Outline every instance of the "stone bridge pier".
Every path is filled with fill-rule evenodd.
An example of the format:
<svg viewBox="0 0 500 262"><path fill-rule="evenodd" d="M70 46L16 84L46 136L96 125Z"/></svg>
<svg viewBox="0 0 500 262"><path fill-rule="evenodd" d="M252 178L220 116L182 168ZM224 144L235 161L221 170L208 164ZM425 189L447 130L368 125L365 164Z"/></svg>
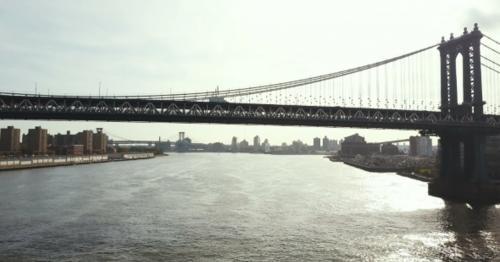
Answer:
<svg viewBox="0 0 500 262"><path fill-rule="evenodd" d="M428 190L429 195L439 197L449 201L464 202L473 205L488 205L500 203L500 182L495 180L492 176L494 170L490 169L492 165L487 161L496 161L487 157L487 145L488 135L480 133L470 132L465 132L458 130L451 130L439 134L440 138L438 155L440 172L438 178L429 183Z"/></svg>

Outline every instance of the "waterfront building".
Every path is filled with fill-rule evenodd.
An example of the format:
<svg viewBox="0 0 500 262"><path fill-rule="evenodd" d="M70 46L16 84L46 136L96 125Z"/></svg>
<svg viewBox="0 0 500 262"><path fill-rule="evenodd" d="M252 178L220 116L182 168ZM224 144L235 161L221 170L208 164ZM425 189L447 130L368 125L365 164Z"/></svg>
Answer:
<svg viewBox="0 0 500 262"><path fill-rule="evenodd" d="M185 136L185 132L180 132L178 133L179 137L176 143L175 144L175 151L180 152L186 152L191 150L191 146L192 142L190 138L186 137Z"/></svg>
<svg viewBox="0 0 500 262"><path fill-rule="evenodd" d="M432 156L432 140L427 136L411 136L410 139L410 144L409 155L412 156Z"/></svg>
<svg viewBox="0 0 500 262"><path fill-rule="evenodd" d="M84 147L83 145L79 145L73 144L75 145L70 145L66 147L63 148L62 154L65 155L69 155L80 156L84 154Z"/></svg>
<svg viewBox="0 0 500 262"><path fill-rule="evenodd" d="M206 149L210 152L225 152L226 150L226 148L224 144L220 142L214 142L216 143L208 144L208 149Z"/></svg>
<svg viewBox="0 0 500 262"><path fill-rule="evenodd" d="M96 131L97 131L92 137L92 141L93 153L100 154L106 154L107 150L108 136L104 133L102 128L97 128ZM160 145L160 141L158 145L159 147Z"/></svg>
<svg viewBox="0 0 500 262"><path fill-rule="evenodd" d="M48 148L51 149L49 148L53 147L55 138L54 135L48 134L47 136L47 140Z"/></svg>
<svg viewBox="0 0 500 262"><path fill-rule="evenodd" d="M396 155L400 154L400 152L397 146L389 143L385 144L384 143L381 147L381 153L384 155Z"/></svg>
<svg viewBox="0 0 500 262"><path fill-rule="evenodd" d="M270 153L271 151L271 146L268 140L269 139L265 139L262 145L264 152L265 153Z"/></svg>
<svg viewBox="0 0 500 262"><path fill-rule="evenodd" d="M344 139L341 144L341 148L340 155L348 157L352 157L358 155L370 155L374 153L380 153L380 144L368 143L365 140L365 138L356 133L356 134L346 137Z"/></svg>
<svg viewBox="0 0 500 262"><path fill-rule="evenodd" d="M94 147L89 144L93 139L88 138L92 133L91 131L83 131L77 134L71 134L69 130L64 134L57 133L59 134L54 135L52 146L53 149L57 155L80 155L89 154L89 149ZM84 147L86 143L87 148Z"/></svg>
<svg viewBox="0 0 500 262"><path fill-rule="evenodd" d="M84 149L84 154L92 154L93 152L93 134L92 130L85 130L76 134L76 144L80 144L83 145Z"/></svg>
<svg viewBox="0 0 500 262"><path fill-rule="evenodd" d="M354 144L362 144L366 143L365 138L361 136L357 133L352 135L344 138L343 143L349 144L347 143Z"/></svg>
<svg viewBox="0 0 500 262"><path fill-rule="evenodd" d="M308 149L306 144L305 144L300 140L295 140L297 141L293 141L291 147L291 153L298 154L308 153Z"/></svg>
<svg viewBox="0 0 500 262"><path fill-rule="evenodd" d="M317 137L313 139L313 150L316 150L317 151L321 149L321 139L318 137Z"/></svg>
<svg viewBox="0 0 500 262"><path fill-rule="evenodd" d="M179 137L178 141L183 141L185 137L185 132L179 132Z"/></svg>
<svg viewBox="0 0 500 262"><path fill-rule="evenodd" d="M238 152L238 144L237 137L233 136L231 146L231 151L234 152Z"/></svg>
<svg viewBox="0 0 500 262"><path fill-rule="evenodd" d="M248 152L250 151L250 147L248 142L245 140L244 140L239 143L239 152Z"/></svg>
<svg viewBox="0 0 500 262"><path fill-rule="evenodd" d="M171 141L167 140L168 141L159 143L159 150L162 152L167 152L171 150Z"/></svg>
<svg viewBox="0 0 500 262"><path fill-rule="evenodd" d="M322 141L322 147L323 151L328 151L329 145L330 145L330 141L327 136L324 136L323 140Z"/></svg>
<svg viewBox="0 0 500 262"><path fill-rule="evenodd" d="M29 129L27 134L23 136L23 140L22 144L24 151L28 154L36 155L38 154L42 155L47 154L47 129L43 129L39 126L38 126L33 129Z"/></svg>
<svg viewBox="0 0 500 262"><path fill-rule="evenodd" d="M16 128L12 126L8 126L7 128L2 128L0 132L0 153L4 154L8 154L11 155L20 153L20 129Z"/></svg>
<svg viewBox="0 0 500 262"><path fill-rule="evenodd" d="M56 155L66 155L67 153L67 147L68 147L74 144L74 135L71 135L69 130L64 134L58 133L52 136L52 139L50 139L50 134L49 137L49 147L53 150Z"/></svg>
<svg viewBox="0 0 500 262"><path fill-rule="evenodd" d="M257 152L261 150L261 145L260 138L258 135L254 137L253 142L253 148L254 152Z"/></svg>
<svg viewBox="0 0 500 262"><path fill-rule="evenodd" d="M339 150L338 149L338 141L334 139L333 139L329 141L329 145L328 146L327 151L331 152Z"/></svg>
<svg viewBox="0 0 500 262"><path fill-rule="evenodd" d="M61 134L59 133L54 136L53 144L51 144L55 147L65 147L70 146L76 143L76 136L71 134L69 130L65 133L67 134Z"/></svg>

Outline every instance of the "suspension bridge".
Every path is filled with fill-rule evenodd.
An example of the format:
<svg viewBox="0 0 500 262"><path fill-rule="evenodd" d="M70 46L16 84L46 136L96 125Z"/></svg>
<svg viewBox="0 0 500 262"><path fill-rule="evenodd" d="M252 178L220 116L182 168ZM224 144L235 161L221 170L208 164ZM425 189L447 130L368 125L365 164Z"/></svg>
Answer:
<svg viewBox="0 0 500 262"><path fill-rule="evenodd" d="M474 31L461 37L430 46L389 59L333 73L280 83L237 89L163 95L105 96L68 96L10 93L0 93L0 116L4 119L51 119L74 120L169 122L248 124L323 126L405 129L414 129L435 131L452 127L477 128L494 132L500 131L500 91L498 87L500 83L500 46L492 37L488 43L481 43L486 52L481 54L482 62L474 69L483 73L484 82L475 83L488 99L484 107L484 116L473 118L471 114L463 114L457 111L442 111L441 77L439 61L436 54L436 47L445 45L467 36L475 35ZM471 104L462 98L462 101L450 101L455 104ZM482 35L478 30L476 35ZM458 99L462 92L458 92Z"/></svg>
<svg viewBox="0 0 500 262"><path fill-rule="evenodd" d="M440 182L429 188L432 194L454 198L462 198L468 194L465 189L456 191L452 188L466 187L467 182L483 185L492 183L483 158L486 136L500 133L500 42L493 37L483 34L476 23L470 33L466 28L458 37L453 36L418 50L380 61L332 73L272 84L224 90L172 94L116 96L70 96L15 93L0 93L0 119L39 119L200 123L349 127L421 130L419 131L440 136L441 154L441 177L444 182ZM500 201L500 194L487 196Z"/></svg>

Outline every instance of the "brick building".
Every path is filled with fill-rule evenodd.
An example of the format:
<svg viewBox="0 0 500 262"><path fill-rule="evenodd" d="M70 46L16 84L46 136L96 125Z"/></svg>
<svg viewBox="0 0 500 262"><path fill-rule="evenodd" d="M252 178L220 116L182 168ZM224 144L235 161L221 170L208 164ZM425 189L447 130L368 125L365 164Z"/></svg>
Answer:
<svg viewBox="0 0 500 262"><path fill-rule="evenodd" d="M24 152L28 154L39 155L43 155L47 154L47 139L48 141L47 129L42 129L39 125L33 129L29 129L27 134L23 135L23 140L22 145Z"/></svg>
<svg viewBox="0 0 500 262"><path fill-rule="evenodd" d="M0 153L2 154L6 154L11 155L20 153L20 129L16 128L12 126L8 126L7 128L2 128L0 132Z"/></svg>
<svg viewBox="0 0 500 262"><path fill-rule="evenodd" d="M76 139L75 144L83 145L83 153L86 154L92 154L94 153L93 146L93 132L90 130L85 130L76 134Z"/></svg>
<svg viewBox="0 0 500 262"><path fill-rule="evenodd" d="M347 157L353 157L357 155L369 155L380 152L380 144L368 143L366 142L364 137L363 137L358 134L355 134L344 138L343 142L341 144L341 148L340 155Z"/></svg>
<svg viewBox="0 0 500 262"><path fill-rule="evenodd" d="M106 154L107 152L107 148L108 136L104 133L102 128L97 128L97 132L94 134L93 135L93 152L97 154Z"/></svg>

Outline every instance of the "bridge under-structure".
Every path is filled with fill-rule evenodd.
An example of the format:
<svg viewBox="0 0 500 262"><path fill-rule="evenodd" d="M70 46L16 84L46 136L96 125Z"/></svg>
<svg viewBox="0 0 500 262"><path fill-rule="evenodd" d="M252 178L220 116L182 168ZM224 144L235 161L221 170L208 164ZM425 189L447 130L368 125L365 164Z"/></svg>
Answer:
<svg viewBox="0 0 500 262"><path fill-rule="evenodd" d="M161 141L155 140L157 141L149 140L109 140L108 143L112 145L146 145L150 147L155 146L160 143L162 143Z"/></svg>
<svg viewBox="0 0 500 262"><path fill-rule="evenodd" d="M373 144L392 144L397 143L395 144L399 143L408 142L411 140L408 138L404 138L406 139L390 140L391 141L376 142Z"/></svg>
<svg viewBox="0 0 500 262"><path fill-rule="evenodd" d="M499 42L488 36L488 45L481 42L484 36L476 24L470 33L466 28L461 36L444 39L440 43L396 57L354 68L303 79L253 87L181 94L118 96L69 96L14 93L0 93L0 119L6 119L162 122L272 125L295 126L343 127L418 130L422 133L437 135L440 139L440 177L429 184L429 194L450 200L480 204L500 203L500 185L487 168L485 156L486 141L489 136L500 134L500 62L500 52L493 45L500 46ZM439 66L433 71L432 61L437 61L436 57L428 54L437 47L440 54ZM481 47L485 47L486 53L481 53ZM483 96L488 99L488 104L483 100Z"/></svg>

